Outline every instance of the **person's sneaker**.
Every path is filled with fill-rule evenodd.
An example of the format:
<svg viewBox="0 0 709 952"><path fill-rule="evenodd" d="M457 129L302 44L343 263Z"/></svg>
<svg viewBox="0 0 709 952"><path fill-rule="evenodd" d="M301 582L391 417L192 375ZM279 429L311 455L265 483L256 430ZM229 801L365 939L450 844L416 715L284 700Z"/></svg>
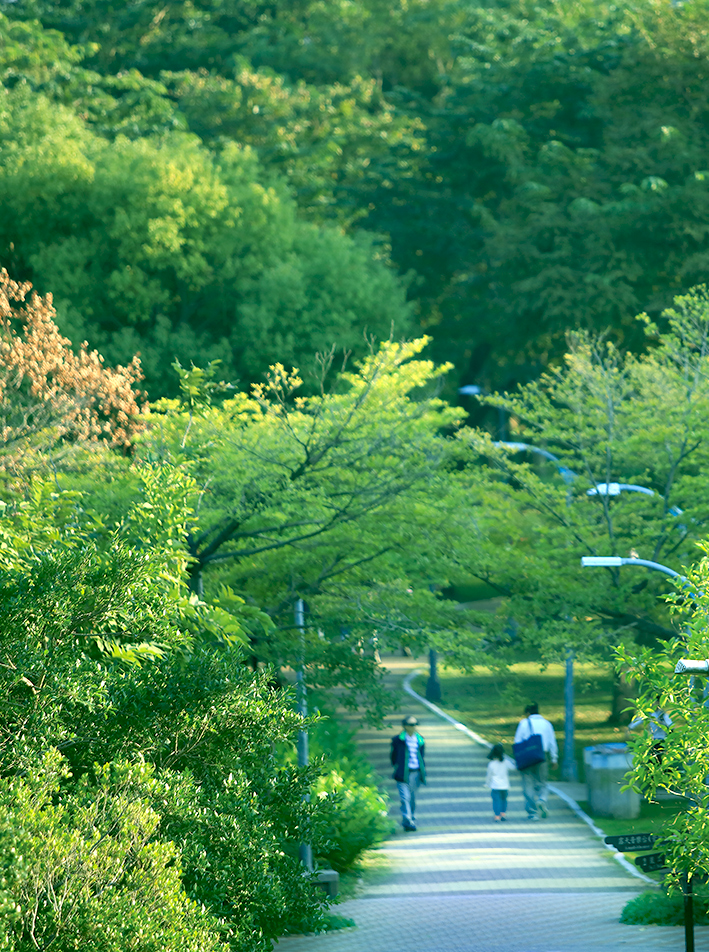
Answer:
<svg viewBox="0 0 709 952"><path fill-rule="evenodd" d="M535 815L528 815L526 819L529 821L539 821L539 819L540 819L538 815L534 814Z"/></svg>
<svg viewBox="0 0 709 952"><path fill-rule="evenodd" d="M503 822L507 821L507 819L505 815L501 815L500 818L501 821Z"/></svg>
<svg viewBox="0 0 709 952"><path fill-rule="evenodd" d="M542 818L547 818L548 814L547 812L546 805L540 801L539 806L539 812Z"/></svg>

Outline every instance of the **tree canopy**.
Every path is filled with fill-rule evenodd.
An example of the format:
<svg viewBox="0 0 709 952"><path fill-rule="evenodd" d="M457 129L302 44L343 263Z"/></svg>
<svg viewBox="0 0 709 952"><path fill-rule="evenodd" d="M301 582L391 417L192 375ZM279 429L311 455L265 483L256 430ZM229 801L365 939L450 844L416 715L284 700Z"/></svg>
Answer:
<svg viewBox="0 0 709 952"><path fill-rule="evenodd" d="M255 379L275 358L312 367L313 354L336 346L361 354L366 349L365 332L379 336L405 333L410 323L404 293L377 258L371 240L348 238L335 229L297 221L292 203L282 188L259 182L258 161L251 150L230 143L215 158L191 135L174 131L157 140L118 137L110 143L92 132L78 117L19 86L5 96L0 121L0 192L4 208L0 242L10 253L12 270L31 274L36 288L53 292L61 326L73 340L91 339L109 359L127 363L139 351L147 389L155 395L166 392L165 368L176 358L220 359L228 378Z"/></svg>
<svg viewBox="0 0 709 952"><path fill-rule="evenodd" d="M217 350L243 380L257 379L275 359L263 341L304 337L304 346L275 357L305 368L306 345L352 347L365 327L380 337L393 318L405 334L412 318L431 338L434 358L455 363L448 393L462 380L497 388L528 380L563 358L568 328L610 332L617 343L640 352L646 344L633 319L640 310L657 319L675 295L706 279L706 0L678 4L562 2L436 3L256 4L242 0L171 4L20 0L6 7L0 61L8 139L22 133L78 174L75 193L51 162L42 187L61 204L41 232L22 194L32 194L30 155L15 153L27 172L2 170L14 198L0 256L13 277L56 292L63 330L122 361L140 345L149 392L158 396L165 335L174 334L173 358L198 346L210 360ZM70 262L83 293L66 289L47 263L57 257ZM138 238L129 274L121 222L131 220ZM350 244L327 223L375 238L375 245ZM268 213L256 212L254 184L273 197ZM233 230L223 201L242 214ZM268 328L260 340L251 341L255 322ZM16 118L32 101L34 118ZM100 252L88 257L85 241Z"/></svg>
<svg viewBox="0 0 709 952"><path fill-rule="evenodd" d="M708 512L706 505L709 305L705 288L677 298L674 307L663 314L669 330L662 334L641 314L653 347L645 356L622 355L612 343L579 336L573 342L564 366L509 395L485 398L510 413L513 440L532 449L523 453L515 443L494 442L482 431L462 431L459 437L470 453L467 469L474 516L469 546L457 547L468 572L492 585L503 598L496 619L485 618L490 650L507 662L529 649L546 661L562 659L568 650L610 660L613 647L623 642L652 646L674 638L678 632L658 595L669 588L666 575L636 567L580 568L581 556L635 557L663 564L681 574L700 554L696 544L706 536ZM553 462L540 457L535 449L551 455Z"/></svg>
<svg viewBox="0 0 709 952"><path fill-rule="evenodd" d="M187 542L195 591L210 593L223 584L268 612L276 627L252 637L253 661L308 666L308 684L351 689L345 700L354 705L364 691L372 718L382 713L381 673L371 642L373 628L381 644L424 643L434 629L456 630L461 615L431 589L447 582L447 531L451 516L454 441L445 433L459 424L462 414L436 396L436 388L447 369L418 358L426 339L406 344L384 342L353 369L338 373L333 388L312 396L299 395L300 379L280 365L274 366L266 382L247 392L212 402L207 374L182 370L183 401L161 401L149 417L149 431L140 443L139 456L148 460L164 459L187 467L200 490ZM302 637L294 625L295 599L304 597L309 607L307 631ZM323 380L329 379L328 365L323 366Z"/></svg>

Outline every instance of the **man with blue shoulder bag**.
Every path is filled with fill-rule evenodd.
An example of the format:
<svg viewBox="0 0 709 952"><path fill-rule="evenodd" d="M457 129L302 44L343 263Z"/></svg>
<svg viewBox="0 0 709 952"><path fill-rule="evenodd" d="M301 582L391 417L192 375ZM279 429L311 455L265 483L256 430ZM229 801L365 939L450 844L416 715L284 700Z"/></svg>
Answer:
<svg viewBox="0 0 709 952"><path fill-rule="evenodd" d="M558 761L558 748L552 724L539 714L538 704L532 701L525 709L525 718L519 722L515 735L513 746L513 754L522 779L523 792L528 821L536 821L547 816L547 788L549 761L555 767Z"/></svg>

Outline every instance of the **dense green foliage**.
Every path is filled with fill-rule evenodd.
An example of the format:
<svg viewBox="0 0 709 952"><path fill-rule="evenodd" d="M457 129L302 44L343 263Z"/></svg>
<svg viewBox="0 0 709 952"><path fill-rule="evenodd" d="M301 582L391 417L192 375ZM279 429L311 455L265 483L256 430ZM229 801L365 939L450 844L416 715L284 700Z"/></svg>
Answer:
<svg viewBox="0 0 709 952"><path fill-rule="evenodd" d="M579 569L581 554L630 554L689 565L706 530L707 298L701 289L666 310L675 296L704 281L709 261L707 139L709 0L600 3L589 0L410 0L345 2L233 0L16 0L0 16L0 267L54 296L60 330L124 364L139 352L150 397L163 397L121 442L126 456L85 444L25 371L1 395L20 422L37 403L48 414L23 439L14 471L4 466L0 596L0 835L7 846L1 880L6 948L91 948L87 922L104 923L103 947L121 949L127 929L148 948L264 950L280 929L322 927L322 909L297 861L297 843L310 838L317 856L343 869L387 831L373 779L343 754L324 773L292 765L292 741L301 722L283 685L300 666L311 689L332 690L376 719L385 704L377 644L438 644L462 665L507 663L522 651L558 661L569 651L603 659L622 640L624 665L647 679L647 706L678 650L659 577ZM577 476L564 484L552 467L510 453L477 429L458 432L462 416L439 398L466 381L501 390L521 380L526 387L487 402L504 407L516 438L552 449ZM695 784L697 801L694 843L701 859L707 765L694 751L704 726L688 693L665 698L688 727L662 776L640 743L638 784ZM437 589L471 573L503 596L499 611L475 628ZM586 496L595 485L637 482L655 495ZM690 647L707 654L699 608ZM307 600L304 630L293 623L297 598ZM398 344L418 329L431 337ZM73 388L74 410L87 395Z"/></svg>
<svg viewBox="0 0 709 952"><path fill-rule="evenodd" d="M642 358L621 354L612 344L575 337L564 366L511 394L487 399L510 413L515 439L556 455L557 463L495 443L481 431L462 431L460 441L470 452L467 470L474 515L460 514L473 523L468 542L456 546L461 567L497 589L503 599L496 616L479 616L501 658L519 660L519 651L532 650L544 660L562 660L569 648L581 655L610 658L610 647L626 639L650 645L674 636L675 629L658 594L667 591L667 577L638 567L580 568L581 556L633 556L666 564L677 572L698 558L697 542L705 536L707 525L707 449L709 303L705 289L680 297L663 316L664 334L645 323L654 346ZM625 490L613 493L612 483L639 486L644 492Z"/></svg>
<svg viewBox="0 0 709 952"><path fill-rule="evenodd" d="M220 358L228 378L256 379L275 359L312 368L314 354L334 347L361 353L365 348L365 331L379 338L407 332L408 315L403 292L375 257L371 241L348 239L335 229L299 222L283 188L264 184L254 153L233 143L213 156L191 135L173 131L158 139L118 137L110 142L94 133L73 113L36 96L21 84L0 100L0 201L3 207L0 246L12 249L8 263L13 271L31 275L37 289L53 293L62 329L74 340L89 338L112 360L126 363L139 351L149 391L156 396L167 387L166 369L176 356L185 363L198 354L204 359Z"/></svg>
<svg viewBox="0 0 709 952"><path fill-rule="evenodd" d="M151 425L137 452L145 460L166 460L187 466L200 490L188 539L193 589L213 597L225 586L262 608L276 624L272 630L250 632L253 661L293 667L305 663L310 687L341 687L343 702L356 706L363 690L368 696L368 715L377 718L387 697L372 640L423 645L433 630L453 632L459 629L462 615L431 589L448 581L448 553L456 503L452 473L457 445L445 432L457 426L462 414L435 395L445 370L417 357L427 341L423 339L406 344L386 343L316 396L299 395L300 379L276 364L264 384L219 401L207 372L181 370L182 400L161 400L148 419ZM308 601L307 625L302 635L295 629L293 610L298 596Z"/></svg>
<svg viewBox="0 0 709 952"><path fill-rule="evenodd" d="M387 814L388 799L380 787L382 783L357 747L355 734L334 716L319 721L310 733L310 755L324 758L325 770L315 783L314 794L334 808L324 827L325 846L321 848L320 856L327 866L341 872L346 872L356 867L357 861L365 851L380 844L396 828Z"/></svg>
<svg viewBox="0 0 709 952"><path fill-rule="evenodd" d="M709 626L707 622L709 570L708 548L706 542L699 545L703 556L687 573L688 577L675 580L675 591L667 597L681 627L679 635L657 649L622 646L617 650L618 662L636 680L638 688L637 711L647 724L657 717L658 710L667 713L673 721L659 749L650 729L645 729L633 743L633 768L628 777L630 785L649 799L668 791L684 796L686 807L663 832L662 842L657 845L667 857L666 883L675 895L682 890L684 877L706 877L709 872L709 793L706 782L709 765L707 738L709 731L709 682L705 675L693 676L686 672L676 674L675 665L681 659L703 661L709 657Z"/></svg>
<svg viewBox="0 0 709 952"><path fill-rule="evenodd" d="M563 354L568 327L604 330L636 350L645 346L632 317L642 309L657 317L674 295L707 278L707 1L601 4L590 0L459 2L254 3L238 0L185 3L20 0L5 6L0 54L5 142L19 138L0 168L0 189L12 212L0 235L0 257L15 277L33 278L41 290L55 289L66 328L122 359L141 348L153 396L166 391L165 356L222 356L226 375L258 380L280 347L279 360L301 364L333 343L361 354L364 328L379 337L405 333L410 321L402 286L386 268L387 245L354 244L326 223L337 222L356 234L384 235L398 274L413 276L408 292L420 326L433 334L434 357L454 361L459 378L497 387L528 379ZM33 204L39 187L49 207Z"/></svg>
<svg viewBox="0 0 709 952"><path fill-rule="evenodd" d="M193 483L179 471L165 465L137 469L135 502L124 504L123 517L116 528L87 507L91 499L74 491L57 492L37 479L27 501L3 506L0 609L3 664L0 668L0 835L2 845L2 947L19 952L51 944L56 949L214 950L225 947L246 952L271 948L271 938L290 930L317 930L325 925L322 897L302 871L298 842L311 841L317 857L336 855L343 870L384 834L383 801L367 776L350 798L316 760L311 768L297 768L288 753L303 722L288 692L276 689L270 671L251 672L239 651L251 630L269 628L269 618L227 591L208 605L186 591L184 530ZM322 773L322 794L309 802L304 797Z"/></svg>

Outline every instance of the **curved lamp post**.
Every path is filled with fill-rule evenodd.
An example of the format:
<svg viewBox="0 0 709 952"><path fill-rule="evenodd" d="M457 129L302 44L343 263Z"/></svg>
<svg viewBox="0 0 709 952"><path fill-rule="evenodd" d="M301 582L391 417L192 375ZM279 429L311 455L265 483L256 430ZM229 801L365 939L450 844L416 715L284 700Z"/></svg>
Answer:
<svg viewBox="0 0 709 952"><path fill-rule="evenodd" d="M635 492L651 496L656 496L655 491L635 484L629 484L612 482L610 483L600 483L586 491L586 495L591 496L617 496L623 491ZM680 516L684 512L679 507L673 506L667 511L674 516Z"/></svg>
<svg viewBox="0 0 709 952"><path fill-rule="evenodd" d="M614 556L585 556L581 558L581 565L584 567L619 567L625 565L637 565L652 569L677 578L687 581L686 577L666 566L656 562L633 557L626 558Z"/></svg>
<svg viewBox="0 0 709 952"><path fill-rule="evenodd" d="M521 452L523 451L535 453L556 464L558 470L564 482L568 485L572 483L577 477L576 473L561 463L558 457L546 450L523 442L497 441L493 445L514 451Z"/></svg>
<svg viewBox="0 0 709 952"><path fill-rule="evenodd" d="M562 777L566 780L577 780L577 768L574 752L574 660L572 649L567 650L564 691L565 707L565 736L564 755L561 767ZM492 445L516 452L529 452L534 453L555 464L562 479L568 487L566 503L569 507L572 501L571 486L578 474L562 464L557 456L545 449L523 442L499 440ZM658 563L635 558L622 559L618 557L583 557L582 566L612 567L627 564L637 564L685 579L672 570ZM655 491L635 484L610 482L612 483L599 483L586 491L586 496L617 496L624 492L634 492L655 497ZM463 387L460 392L478 395L482 392L480 386ZM677 516L682 515L682 510L675 506L669 509L670 514Z"/></svg>
<svg viewBox="0 0 709 952"><path fill-rule="evenodd" d="M567 652L564 688L565 712L565 735L564 754L561 767L562 779L569 781L575 781L578 775L574 749L575 745L574 702L574 654L569 648ZM571 485L577 477L576 473L562 464L558 457L549 451L523 442L498 441L494 445L518 452L522 451L535 453L555 464L563 481L570 487L567 493L567 505L571 504ZM656 492L648 488L633 484L611 482L612 483L599 483L586 491L586 496L618 496L623 492L634 492L655 497ZM622 559L615 557L584 557L581 564L585 566L614 566L624 564L638 564L676 576L680 574L657 563L635 558ZM682 510L673 506L669 511L673 516L682 515Z"/></svg>

